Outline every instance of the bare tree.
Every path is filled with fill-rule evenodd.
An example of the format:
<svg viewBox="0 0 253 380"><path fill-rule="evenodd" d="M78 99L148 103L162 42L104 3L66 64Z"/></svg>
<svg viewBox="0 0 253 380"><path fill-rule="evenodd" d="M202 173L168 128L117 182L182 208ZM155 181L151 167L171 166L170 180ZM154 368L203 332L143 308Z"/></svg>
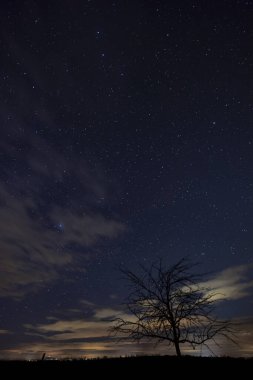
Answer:
<svg viewBox="0 0 253 380"><path fill-rule="evenodd" d="M212 340L216 342L215 338L220 335L233 341L233 328L230 322L226 320L220 320L213 314L217 300L217 295L208 288L201 285L202 276L191 273L194 265L185 259L181 259L178 263L171 267L166 269L162 267L161 261L157 264L153 264L149 270L142 268L142 275L137 275L129 270L122 270L123 274L129 282L130 288L130 294L126 303L127 308L131 315L128 320L121 318L116 318L111 331L122 338L125 337L133 341L150 340L155 340L157 343L166 342L170 345L174 345L177 355L181 356L180 346L186 343L190 344L193 348L198 345L204 345L208 346L207 342Z"/></svg>

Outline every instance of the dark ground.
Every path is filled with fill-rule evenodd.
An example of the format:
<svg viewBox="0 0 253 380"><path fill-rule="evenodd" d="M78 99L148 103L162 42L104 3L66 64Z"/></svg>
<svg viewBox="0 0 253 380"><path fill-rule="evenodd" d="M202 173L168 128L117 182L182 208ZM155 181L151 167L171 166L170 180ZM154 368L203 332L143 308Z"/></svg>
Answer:
<svg viewBox="0 0 253 380"><path fill-rule="evenodd" d="M232 375L252 375L253 365L253 358L248 359L240 358L216 358L192 357L188 356L180 358L168 356L163 356L159 357L155 356L146 357L137 357L106 359L80 360L64 361L47 360L41 361L0 361L0 370L5 373L8 373L8 378L13 372L13 375L35 375L40 377L56 375L54 376L70 377L83 376L91 374L95 376L98 374L104 377L114 375L118 378L133 377L137 374L145 375L147 374L156 380L155 375L167 374L166 378L174 378L176 373L177 377L182 375L188 378L209 378L209 376L218 376L227 377L228 374Z"/></svg>

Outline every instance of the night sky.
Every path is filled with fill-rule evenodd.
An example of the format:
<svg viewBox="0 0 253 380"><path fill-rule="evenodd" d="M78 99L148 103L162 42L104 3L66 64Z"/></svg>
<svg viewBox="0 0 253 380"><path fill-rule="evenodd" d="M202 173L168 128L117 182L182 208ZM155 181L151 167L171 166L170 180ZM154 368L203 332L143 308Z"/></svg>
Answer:
<svg viewBox="0 0 253 380"><path fill-rule="evenodd" d="M253 1L228 0L206 1L101 0L15 1L5 0L0 5L1 50L0 91L0 345L0 358L40 358L43 352L56 357L71 357L167 352L167 348L148 345L116 344L113 338L107 336L108 319L126 312L121 307L129 291L118 269L124 265L135 271L139 264L148 266L160 257L167 266L186 256L200 263L200 271L208 272L207 283L225 295L228 300L217 304L219 315L241 323L240 348L227 344L215 349L218 354L253 355L253 58Z"/></svg>

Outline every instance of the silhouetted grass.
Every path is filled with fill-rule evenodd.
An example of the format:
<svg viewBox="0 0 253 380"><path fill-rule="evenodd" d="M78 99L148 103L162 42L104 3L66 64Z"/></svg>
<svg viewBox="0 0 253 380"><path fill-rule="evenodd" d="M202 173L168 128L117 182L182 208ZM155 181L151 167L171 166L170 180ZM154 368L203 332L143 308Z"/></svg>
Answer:
<svg viewBox="0 0 253 380"><path fill-rule="evenodd" d="M12 371L21 375L25 373L30 373L36 375L50 375L54 374L58 376L73 376L75 374L85 375L91 373L94 375L98 373L103 375L112 374L122 377L129 376L133 377L136 373L153 375L154 380L157 380L154 375L166 374L170 377L174 376L175 372L177 376L183 375L191 377L202 378L208 377L209 375L218 376L222 374L240 374L240 376L247 373L253 369L253 358L249 358L211 357L197 357L185 356L180 358L171 356L143 356L139 357L110 358L83 360L55 360L33 361L0 361L0 369L7 370L10 376Z"/></svg>

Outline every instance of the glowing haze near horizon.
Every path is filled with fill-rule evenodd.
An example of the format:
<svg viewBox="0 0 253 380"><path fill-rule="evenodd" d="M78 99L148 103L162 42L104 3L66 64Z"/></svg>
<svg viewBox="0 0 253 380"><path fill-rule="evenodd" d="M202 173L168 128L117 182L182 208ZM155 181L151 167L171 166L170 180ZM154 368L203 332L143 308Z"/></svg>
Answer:
<svg viewBox="0 0 253 380"><path fill-rule="evenodd" d="M253 356L253 125L252 56L253 33L252 15L253 5L251 1L96 1L7 1L0 4L1 53L0 201L0 358L40 358L43 352L56 357L84 357L157 353L174 353L165 346L155 347L150 344L117 343L107 334L108 320L117 315L126 315L122 306L128 290L117 268L124 266L136 271L139 263L148 266L160 256L168 266L185 256L200 263L200 271L209 273L205 280L214 289L227 297L227 301L217 303L219 316L240 322L239 347L223 341L221 346L212 348L216 355ZM193 353L187 346L183 352ZM204 349L196 353L208 354Z"/></svg>

